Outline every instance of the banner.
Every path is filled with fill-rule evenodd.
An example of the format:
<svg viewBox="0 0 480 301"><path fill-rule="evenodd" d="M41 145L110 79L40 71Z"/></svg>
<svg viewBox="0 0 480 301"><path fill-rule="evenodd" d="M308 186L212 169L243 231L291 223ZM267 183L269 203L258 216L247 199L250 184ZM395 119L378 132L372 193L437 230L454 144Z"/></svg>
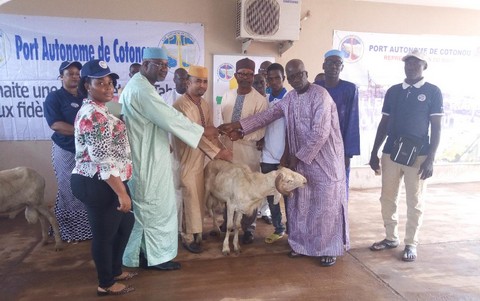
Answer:
<svg viewBox="0 0 480 301"><path fill-rule="evenodd" d="M194 23L146 22L25 16L0 14L0 140L49 140L52 132L43 116L43 102L48 93L61 87L58 70L62 61L79 61L83 63L92 59L100 59L106 61L113 72L119 74L120 78L117 88L125 85L129 78L129 66L133 63L141 63L143 48L148 47L164 47L168 50L170 71L165 81L155 85L160 95L174 87L173 73L178 66L188 68L189 64L204 65L204 28L202 24Z"/></svg>
<svg viewBox="0 0 480 301"><path fill-rule="evenodd" d="M275 62L275 57L259 56L233 55L214 55L213 60L213 73L214 71L213 80L213 117L214 125L218 126L222 123L221 108L222 96L230 89L236 89L237 85L234 77L236 62L246 57L254 61L256 69L254 73L256 74L261 63L265 61Z"/></svg>
<svg viewBox="0 0 480 301"><path fill-rule="evenodd" d="M375 137L377 127L381 117L381 111L386 90L391 86L403 82L405 77L404 65L401 58L416 48L428 56L428 66L423 75L427 81L439 87L443 94L445 115L443 119L441 141L436 157L436 162L480 162L480 129L477 125L480 119L480 94L478 88L478 70L480 70L480 37L439 36L433 35L405 35L334 31L333 40L333 48L343 50L349 55L344 61L344 69L341 74L341 78L353 82L359 86L360 104L361 156L354 157L352 164L361 165L368 163Z"/></svg>

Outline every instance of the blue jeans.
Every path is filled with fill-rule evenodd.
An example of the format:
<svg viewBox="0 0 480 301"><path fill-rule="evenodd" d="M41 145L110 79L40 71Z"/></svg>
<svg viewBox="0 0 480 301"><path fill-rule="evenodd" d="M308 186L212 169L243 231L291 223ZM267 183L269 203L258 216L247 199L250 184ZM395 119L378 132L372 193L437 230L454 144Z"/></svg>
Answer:
<svg viewBox="0 0 480 301"><path fill-rule="evenodd" d="M269 207L271 212L272 222L275 229L275 234L281 234L285 232L285 227L283 223L282 222L282 215L281 208L279 203L275 205L273 196L267 196L267 199ZM278 169L279 164L261 163L260 164L262 173L264 173L265 174Z"/></svg>
<svg viewBox="0 0 480 301"><path fill-rule="evenodd" d="M109 287L115 283L114 277L122 274L122 259L125 248L129 239L134 222L134 216L132 212L124 213L116 209L119 205L117 195L105 181L99 179L97 175L92 178L76 174L72 174L71 179L71 186L73 194L85 205L93 236L91 250L93 259L96 267L99 283L99 287ZM128 186L124 183L128 191Z"/></svg>

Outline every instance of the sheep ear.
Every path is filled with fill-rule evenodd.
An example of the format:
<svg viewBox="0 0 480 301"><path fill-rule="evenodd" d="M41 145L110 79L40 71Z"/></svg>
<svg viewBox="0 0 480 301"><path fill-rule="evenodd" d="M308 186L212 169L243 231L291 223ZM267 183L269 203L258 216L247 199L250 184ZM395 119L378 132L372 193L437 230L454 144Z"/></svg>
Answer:
<svg viewBox="0 0 480 301"><path fill-rule="evenodd" d="M280 172L279 172L275 180L275 186L278 192L279 191L282 195L287 195L288 197L291 193L291 192L284 190L282 185L281 184L283 183L281 183L284 178L284 174Z"/></svg>

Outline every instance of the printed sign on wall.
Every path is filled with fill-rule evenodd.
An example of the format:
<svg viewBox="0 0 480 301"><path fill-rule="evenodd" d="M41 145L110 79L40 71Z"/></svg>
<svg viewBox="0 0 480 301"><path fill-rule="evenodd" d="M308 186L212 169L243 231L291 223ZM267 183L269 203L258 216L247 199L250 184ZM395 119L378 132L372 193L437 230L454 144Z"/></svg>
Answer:
<svg viewBox="0 0 480 301"><path fill-rule="evenodd" d="M204 65L204 28L202 24L196 23L148 22L45 17L10 15L0 15L0 140L49 140L52 132L43 118L43 102L48 93L61 87L58 70L62 61L79 61L83 63L92 59L101 59L107 62L111 70L121 76L117 88L123 87L128 80L129 66L133 63L141 63L144 47L163 47L168 50L170 71L165 81L156 84L157 91L161 94L173 88L173 71L179 67L188 68L189 64Z"/></svg>
<svg viewBox="0 0 480 301"><path fill-rule="evenodd" d="M359 86L360 97L359 101L361 142L361 156L354 157L353 165L365 165L369 160L370 153L374 142L376 130L381 117L381 111L384 97L387 90L390 86L403 82L405 75L402 57L416 48L427 56L428 66L423 73L425 80L439 87L443 93L445 114L443 118L441 142L436 157L436 162L467 162L480 161L480 129L477 125L480 120L480 97L478 91L478 70L480 70L480 37L441 36L437 35L408 35L334 31L333 40L333 48L343 50L349 55L344 61L345 66L340 78L353 82Z"/></svg>

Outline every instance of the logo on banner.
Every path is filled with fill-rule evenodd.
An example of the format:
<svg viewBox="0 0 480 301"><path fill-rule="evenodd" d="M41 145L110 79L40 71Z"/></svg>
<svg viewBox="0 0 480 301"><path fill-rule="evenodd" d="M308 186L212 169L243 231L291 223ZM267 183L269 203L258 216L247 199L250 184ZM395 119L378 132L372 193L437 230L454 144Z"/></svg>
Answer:
<svg viewBox="0 0 480 301"><path fill-rule="evenodd" d="M339 48L344 51L347 55L347 57L343 59L346 62L353 63L358 61L362 58L364 51L364 44L362 40L357 36L353 35L349 35L349 36L344 37L340 42Z"/></svg>
<svg viewBox="0 0 480 301"><path fill-rule="evenodd" d="M187 32L178 30L167 33L162 39L161 38L160 47L164 47L168 52L168 56L169 66L171 68L169 72L174 72L178 68L184 68L188 69L189 65L197 65L200 60L200 55L201 53L199 44L194 37L194 36Z"/></svg>
<svg viewBox="0 0 480 301"><path fill-rule="evenodd" d="M230 81L234 76L235 70L233 65L229 63L221 63L217 70L217 74L220 79L224 81Z"/></svg>
<svg viewBox="0 0 480 301"><path fill-rule="evenodd" d="M7 37L7 36L1 29L0 31L0 67L2 67L6 64L7 58L7 48L9 48Z"/></svg>

